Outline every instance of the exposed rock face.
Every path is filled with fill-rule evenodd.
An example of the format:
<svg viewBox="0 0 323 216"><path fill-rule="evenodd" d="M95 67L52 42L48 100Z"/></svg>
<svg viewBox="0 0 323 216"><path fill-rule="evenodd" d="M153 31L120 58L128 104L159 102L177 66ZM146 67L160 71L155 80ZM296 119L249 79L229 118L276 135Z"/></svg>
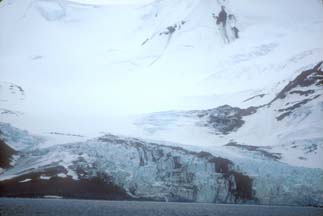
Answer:
<svg viewBox="0 0 323 216"><path fill-rule="evenodd" d="M321 66L323 62L319 62L313 69L311 69L304 71L292 81L274 98L270 104L279 99L283 99L289 94L293 94L298 93L301 95L307 95L311 94L315 92L314 90L300 91L301 90L296 91L292 91L292 90L297 88L298 87L302 87L302 88L306 87L315 86L322 86L323 84L323 72L321 68Z"/></svg>
<svg viewBox="0 0 323 216"><path fill-rule="evenodd" d="M3 82L1 80L0 85L0 87L1 91L2 91L0 95L1 95L1 99L7 95L13 95L20 96L20 98L24 98L22 97L26 94L25 93L24 89L20 86L13 83ZM7 92L2 92L5 91ZM5 93L7 94L4 94Z"/></svg>
<svg viewBox="0 0 323 216"><path fill-rule="evenodd" d="M13 115L18 116L22 114L21 112L17 111L13 111L8 109L0 108L0 115Z"/></svg>
<svg viewBox="0 0 323 216"><path fill-rule="evenodd" d="M299 75L292 81L281 90L277 95L268 105L268 107L278 102L285 101L285 104L281 106L278 110L278 114L276 118L279 122L294 113L295 110L302 107L312 101L320 97L322 94L320 87L323 85L323 71L321 70L321 66L323 62L319 62L313 69L311 69L304 71ZM294 95L298 95L297 99L292 100L288 99Z"/></svg>
<svg viewBox="0 0 323 216"><path fill-rule="evenodd" d="M199 111L198 116L205 119L206 116L206 121L205 126L210 126L214 128L224 134L229 134L229 133L238 129L244 125L243 117L256 113L258 109L263 108L268 108L269 107L279 100L284 100L287 96L292 95L298 95L303 99L298 101L288 102L278 110L280 114L275 118L280 121L291 114L292 114L295 109L299 108L313 100L317 99L322 95L320 91L316 88L323 85L323 72L321 68L323 64L323 62L319 62L313 69L311 69L304 71L280 91L274 99L269 103L262 106L256 107L250 107L246 109L241 109L236 107L232 107L228 105L221 106L214 109L207 110L203 111ZM262 95L258 95L253 97L264 96Z"/></svg>
<svg viewBox="0 0 323 216"><path fill-rule="evenodd" d="M237 130L242 127L245 122L243 119L244 116L252 115L257 111L257 107L250 107L246 109L241 109L237 107L233 107L228 105L224 105L213 109L204 110L182 111L174 111L155 113L148 115L136 122L136 126L137 125L144 128L147 132L152 133L169 128L174 126L176 127L179 122L179 126L183 122L189 122L186 124L192 124L198 127L203 127L212 129L211 132L217 134L222 134L226 135Z"/></svg>
<svg viewBox="0 0 323 216"><path fill-rule="evenodd" d="M17 152L9 146L1 139L0 140L0 168L8 168L10 165L10 163L12 156ZM1 130L0 132L1 134Z"/></svg>
<svg viewBox="0 0 323 216"><path fill-rule="evenodd" d="M277 153L271 153L267 151L267 149L271 149L271 147L267 147L261 146L263 147L258 146L254 146L244 145L238 144L234 142L231 142L225 145L228 147L232 147L237 148L244 150L250 151L251 152L255 152L262 155L262 156L272 160L277 160L281 159L281 154Z"/></svg>
<svg viewBox="0 0 323 216"><path fill-rule="evenodd" d="M311 101L316 99L317 98L321 96L319 95L315 95L315 96L305 99L302 100L298 102L291 104L292 105L288 104L286 105L288 106L277 110L282 114L280 114L275 118L279 121L283 120L286 117L292 114L294 110L298 109L296 108L300 108L304 105Z"/></svg>
<svg viewBox="0 0 323 216"><path fill-rule="evenodd" d="M260 95L256 95L251 97L244 100L243 102L247 102L253 100L257 98L262 98L266 96L266 94L258 94Z"/></svg>
<svg viewBox="0 0 323 216"><path fill-rule="evenodd" d="M203 111L200 111L198 115L201 119L205 121L204 126L215 128L217 132L219 132L223 134L228 134L240 128L244 123L243 117L249 115L254 114L257 110L258 109L254 107L250 107L246 109L241 109L236 107L232 107L228 105L224 105L217 108Z"/></svg>
<svg viewBox="0 0 323 216"><path fill-rule="evenodd" d="M64 167L58 166L59 167L47 168L39 172L33 172L8 180L0 182L0 196L13 197L43 197L47 195L54 195L69 198L86 198L95 199L118 200L130 199L129 195L121 188L113 184L110 180L110 178L103 173L97 173L97 175L93 177L76 180L70 177L61 177L56 175L68 172ZM47 178L43 176L51 176L51 178Z"/></svg>
<svg viewBox="0 0 323 216"><path fill-rule="evenodd" d="M24 113L18 110L14 110L16 109L15 107L13 110L12 103L19 104L23 102L25 98L25 93L24 89L20 86L13 83L0 81L0 117L9 116L19 116L23 114Z"/></svg>

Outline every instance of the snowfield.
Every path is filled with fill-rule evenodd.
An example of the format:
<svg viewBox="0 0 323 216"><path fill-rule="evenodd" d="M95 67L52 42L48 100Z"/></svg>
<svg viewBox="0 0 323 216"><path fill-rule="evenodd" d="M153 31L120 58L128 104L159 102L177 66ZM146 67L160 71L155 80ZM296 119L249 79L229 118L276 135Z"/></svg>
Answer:
<svg viewBox="0 0 323 216"><path fill-rule="evenodd" d="M211 13L219 12L220 4L214 0L157 1L144 5L101 5L79 4L71 1L41 0L20 2L12 0L1 2L1 22L2 30L0 34L1 61L1 80L14 83L23 87L28 94L22 105L13 110L27 113L21 118L8 117L9 121L22 128L42 133L54 131L79 134L96 137L101 131L132 135L138 133L127 120L129 115L170 110L208 109L227 104L232 106L245 107L264 104L274 97L277 92L302 71L312 67L321 60L323 55L322 34L322 6L317 0L288 0L278 5L270 0L256 1L226 1L228 13L233 13L237 18L241 38L229 44L224 44ZM266 95L257 101L242 102L260 93ZM178 29L172 34L166 36L167 27L176 25ZM67 119L64 124L60 124L59 118ZM109 122L122 122L118 127ZM14 106L7 102L6 107ZM92 129L87 128L90 123Z"/></svg>
<svg viewBox="0 0 323 216"><path fill-rule="evenodd" d="M131 199L233 203L248 203L323 206L323 42L323 3L317 0L287 0L280 2L269 0L154 0L131 4L81 0L3 0L0 4L0 149L2 159L0 169L0 188L7 188L0 195L30 196L30 187L40 196L46 195L78 197L88 194L88 198ZM228 25L229 43L225 43L221 29L212 17L212 13L218 14L222 5L237 18L240 38L235 40ZM63 185L73 185L64 191L47 191L42 184L52 188L58 188ZM94 189L93 183L97 182L104 187L101 191ZM75 186L81 184L82 190Z"/></svg>

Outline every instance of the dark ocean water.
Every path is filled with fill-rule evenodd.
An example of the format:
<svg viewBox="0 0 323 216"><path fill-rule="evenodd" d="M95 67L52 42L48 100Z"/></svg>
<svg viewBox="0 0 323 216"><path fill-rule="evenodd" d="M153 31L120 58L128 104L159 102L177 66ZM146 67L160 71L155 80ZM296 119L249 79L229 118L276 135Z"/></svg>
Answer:
<svg viewBox="0 0 323 216"><path fill-rule="evenodd" d="M0 216L15 215L50 215L57 216L61 215L66 216L78 216L82 215L97 216L101 215L110 216L195 216L277 216L323 216L323 209L316 208L289 207L242 205L226 205L195 203L172 203L150 202L115 201L78 200L54 199L18 199L0 198Z"/></svg>

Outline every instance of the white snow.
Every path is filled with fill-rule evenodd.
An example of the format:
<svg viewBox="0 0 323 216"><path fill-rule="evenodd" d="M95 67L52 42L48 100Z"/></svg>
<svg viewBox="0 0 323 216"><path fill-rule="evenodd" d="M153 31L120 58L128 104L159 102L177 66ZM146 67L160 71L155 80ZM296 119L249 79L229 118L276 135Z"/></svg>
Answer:
<svg viewBox="0 0 323 216"><path fill-rule="evenodd" d="M313 64L320 60L323 53L323 45L321 45L323 16L317 0L288 0L278 4L270 0L226 1L228 12L236 15L238 21L237 25L241 32L241 38L227 45L222 42L211 14L219 11L220 6L217 1L201 0L155 1L144 6L133 5L99 4L80 4L76 2L52 0L20 1L12 0L9 5L4 0L1 7L0 24L3 30L0 34L0 47L2 51L0 55L1 79L19 84L25 88L28 97L15 109L26 114L22 116L1 116L2 120L40 134L56 131L69 132L94 137L100 133L109 131L132 135L137 133L127 119L129 114L147 113L172 109L204 109L227 103L242 106L260 104L275 94L279 86L283 86L300 69ZM167 35L159 35L166 27L186 21L169 39ZM246 99L255 95L258 91L269 95L257 101L242 103ZM9 107L16 102L9 103L5 107ZM148 38L146 45L140 45Z"/></svg>
<svg viewBox="0 0 323 216"><path fill-rule="evenodd" d="M67 177L67 175L63 173L61 173L56 176L63 178Z"/></svg>
<svg viewBox="0 0 323 216"><path fill-rule="evenodd" d="M42 198L51 199L61 199L64 197L53 195L46 195Z"/></svg>
<svg viewBox="0 0 323 216"><path fill-rule="evenodd" d="M18 182L23 183L31 181L33 179L26 179Z"/></svg>
<svg viewBox="0 0 323 216"><path fill-rule="evenodd" d="M49 180L51 177L43 175L41 175L40 178L42 180Z"/></svg>

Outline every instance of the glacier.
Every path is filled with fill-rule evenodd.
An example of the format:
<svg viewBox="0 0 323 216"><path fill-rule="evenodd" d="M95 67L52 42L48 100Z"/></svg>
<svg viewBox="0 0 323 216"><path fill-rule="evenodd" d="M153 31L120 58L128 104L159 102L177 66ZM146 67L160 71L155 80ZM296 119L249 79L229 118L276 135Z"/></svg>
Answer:
<svg viewBox="0 0 323 216"><path fill-rule="evenodd" d="M0 4L0 76L0 196L45 197L49 195L74 198L115 199L283 205L323 206L323 94L322 89L323 25L322 2L315 0L287 0L278 3L270 0L155 0L132 4L77 0L3 0ZM224 4L227 12L236 16L241 38L225 44L211 14L219 11Z"/></svg>
<svg viewBox="0 0 323 216"><path fill-rule="evenodd" d="M235 158L231 156L230 160L202 151L198 152L177 146L171 146L160 143L155 143L134 138L105 135L99 138L80 143L73 143L20 152L20 156L13 167L5 170L0 177L1 196L23 196L28 194L35 194L32 196L46 195L46 190L40 192L35 185L49 181L49 186L55 187L55 180L60 179L79 181L100 177L125 191L129 199L140 199L166 201L183 201L229 203L250 203L278 205L321 205L323 188L321 182L323 178L323 171L319 169L298 168L274 161L252 158ZM68 192L56 191L55 195L69 197ZM18 191L14 191L15 187L23 188ZM26 189L22 186L26 182ZM34 187L33 191L27 190Z"/></svg>

